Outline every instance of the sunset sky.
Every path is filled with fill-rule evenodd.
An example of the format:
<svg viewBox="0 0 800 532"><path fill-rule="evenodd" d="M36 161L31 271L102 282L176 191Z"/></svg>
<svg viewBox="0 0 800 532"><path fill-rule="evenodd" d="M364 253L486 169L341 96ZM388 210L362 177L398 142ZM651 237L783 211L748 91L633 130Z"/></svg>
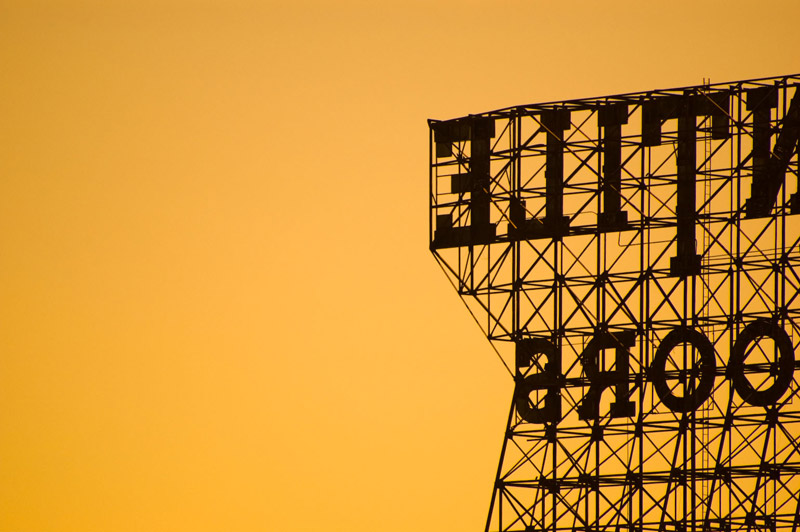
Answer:
<svg viewBox="0 0 800 532"><path fill-rule="evenodd" d="M249 532L254 531L479 532L485 524L513 383L428 250L428 119L446 119L518 104L586 97L800 72L800 1L557 2L482 0L327 1L163 0L0 0L0 532Z"/></svg>

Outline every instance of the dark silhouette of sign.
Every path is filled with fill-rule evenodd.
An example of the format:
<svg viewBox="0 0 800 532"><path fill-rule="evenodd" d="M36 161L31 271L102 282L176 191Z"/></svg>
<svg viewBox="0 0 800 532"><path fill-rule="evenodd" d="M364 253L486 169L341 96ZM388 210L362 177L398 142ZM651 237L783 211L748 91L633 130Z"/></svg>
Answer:
<svg viewBox="0 0 800 532"><path fill-rule="evenodd" d="M798 144L800 137L800 75L514 107L446 121L430 120L430 249L514 376L514 393L486 529L532 531L666 530L670 531L797 530L800 525L800 389L795 352L800 341L800 215Z"/></svg>

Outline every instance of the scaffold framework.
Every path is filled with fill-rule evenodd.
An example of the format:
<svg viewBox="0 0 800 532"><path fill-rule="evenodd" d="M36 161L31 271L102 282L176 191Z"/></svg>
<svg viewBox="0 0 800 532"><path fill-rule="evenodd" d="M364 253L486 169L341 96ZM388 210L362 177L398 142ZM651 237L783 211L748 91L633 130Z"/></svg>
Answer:
<svg viewBox="0 0 800 532"><path fill-rule="evenodd" d="M800 131L800 75L788 76L514 107L445 121L430 120L430 249L514 377L514 391L485 531L675 531L796 531L800 525L800 394L795 353L800 343L800 206L798 158Z"/></svg>

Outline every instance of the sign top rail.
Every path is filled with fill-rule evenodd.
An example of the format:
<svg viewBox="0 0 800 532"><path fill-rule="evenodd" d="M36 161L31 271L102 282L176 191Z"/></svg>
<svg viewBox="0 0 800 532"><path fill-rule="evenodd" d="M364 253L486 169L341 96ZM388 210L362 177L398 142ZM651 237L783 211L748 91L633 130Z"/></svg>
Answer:
<svg viewBox="0 0 800 532"><path fill-rule="evenodd" d="M719 92L734 90L745 90L751 88L772 86L777 87L800 83L800 73L789 75L725 82L695 85L662 89L658 89L610 95L518 105L498 109L449 119L429 119L428 124L433 124L472 117L483 117L506 118L522 112L535 112L549 109L562 108L581 110L592 109L598 106L616 102L635 102L654 98L681 95L686 93Z"/></svg>

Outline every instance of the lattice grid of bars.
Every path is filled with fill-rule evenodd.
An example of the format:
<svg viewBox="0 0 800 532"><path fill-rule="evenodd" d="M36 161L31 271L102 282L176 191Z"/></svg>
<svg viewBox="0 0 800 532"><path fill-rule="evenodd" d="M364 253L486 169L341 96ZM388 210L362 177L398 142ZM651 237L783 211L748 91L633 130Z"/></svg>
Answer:
<svg viewBox="0 0 800 532"><path fill-rule="evenodd" d="M485 530L675 530L796 530L800 522L800 386L795 375L780 398L765 406L752 406L734 388L730 361L734 345L749 323L766 322L779 326L790 339L793 353L800 342L800 230L797 145L800 126L800 75L516 107L447 121L430 121L430 249L518 381L547 370L544 352L519 353L526 340L543 339L553 345L559 356L558 421L530 422L520 412L519 393L514 396ZM714 375L710 396L696 409L675 413L658 397L649 368L668 334L675 329L699 331L713 346L714 367L706 370L697 349L683 341L668 352L663 376L674 397L697 392L699 375L708 370ZM774 388L779 377L777 341L761 336L750 343L742 371L755 392ZM597 337L616 339L596 350L593 369L613 376L627 362L627 408L614 393L617 380L602 389L593 411L580 409L593 384L586 367L587 346ZM529 408L544 408L552 386L535 388L525 398ZM624 343L625 361L614 353Z"/></svg>

